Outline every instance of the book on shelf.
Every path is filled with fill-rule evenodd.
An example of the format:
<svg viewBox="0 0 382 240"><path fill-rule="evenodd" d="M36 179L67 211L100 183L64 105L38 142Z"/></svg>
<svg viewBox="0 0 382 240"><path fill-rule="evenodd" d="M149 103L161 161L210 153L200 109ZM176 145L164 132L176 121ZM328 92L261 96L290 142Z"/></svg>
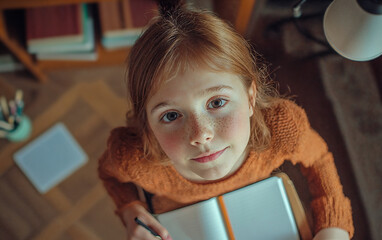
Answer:
<svg viewBox="0 0 382 240"><path fill-rule="evenodd" d="M102 44L105 48L110 50L124 47L131 46L135 43L139 36L140 35L128 35L126 36L115 37L107 38L102 38L101 41Z"/></svg>
<svg viewBox="0 0 382 240"><path fill-rule="evenodd" d="M78 42L76 38L71 41L64 37L67 40L58 42L59 36L55 37L55 40L51 41L46 41L45 45L36 44L32 44L28 45L28 52L36 54L36 59L40 60L79 61L94 61L98 59L98 54L95 47L94 20L89 12L87 4L78 4L81 10L80 15L80 21L82 32L81 31L82 40ZM63 6L65 8L67 7Z"/></svg>
<svg viewBox="0 0 382 240"><path fill-rule="evenodd" d="M34 44L28 45L28 53L45 54L60 53L71 52L69 53L78 52L86 52L93 51L95 47L94 26L94 22L92 17L89 13L89 11L86 4L80 4L81 8L81 23L83 31L82 33L82 41L69 41L61 43L54 42L56 41L48 42L43 45L36 45Z"/></svg>
<svg viewBox="0 0 382 240"><path fill-rule="evenodd" d="M95 47L94 22L93 18L89 16L85 18L84 35L84 41L80 44L74 43L72 44L58 45L55 47L48 47L46 51L37 52L36 57L39 60L67 60L74 61L72 60L79 61L96 61L98 58L98 54ZM55 52L54 49L59 50ZM53 51L47 51L51 49Z"/></svg>
<svg viewBox="0 0 382 240"><path fill-rule="evenodd" d="M121 47L132 46L141 34L144 28L147 24L157 13L158 6L154 0L118 0L116 1L107 1L98 3L99 12L102 37L101 42L106 49L112 49Z"/></svg>
<svg viewBox="0 0 382 240"><path fill-rule="evenodd" d="M41 46L54 43L59 44L71 42L79 42L83 41L83 28L81 18L82 10L80 4L70 4L66 5L52 6L30 8L26 9L26 37L27 45Z"/></svg>
<svg viewBox="0 0 382 240"><path fill-rule="evenodd" d="M36 57L39 60L44 60L49 61L47 60L62 61L94 61L98 60L98 53L95 49L94 51L86 52L82 52L62 53L46 53L37 54Z"/></svg>
<svg viewBox="0 0 382 240"><path fill-rule="evenodd" d="M290 202L289 196L285 188L293 186L285 186L283 183L287 177L285 174L281 177L277 175L231 192L191 205L155 216L159 221L169 232L173 239L181 239L186 240L197 239L201 240L206 239L217 239L222 240L241 239L265 239L269 240L278 239L286 239L295 240L300 239L300 228L308 226L301 202L297 205L298 198L293 198L293 203ZM301 236L303 240L311 237L310 229L308 229L309 235L307 235L307 229L303 229ZM305 222L301 224L302 216ZM297 211L295 206L299 206Z"/></svg>

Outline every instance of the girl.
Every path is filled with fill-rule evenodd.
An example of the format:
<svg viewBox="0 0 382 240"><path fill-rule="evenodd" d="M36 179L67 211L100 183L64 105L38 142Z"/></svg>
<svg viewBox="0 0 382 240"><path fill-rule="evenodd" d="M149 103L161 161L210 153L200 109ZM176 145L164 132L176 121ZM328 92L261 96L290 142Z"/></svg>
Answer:
<svg viewBox="0 0 382 240"><path fill-rule="evenodd" d="M126 226L128 239L156 239L150 232L135 223L134 219L138 217L165 239L171 239L167 231L148 212L148 206L139 200L140 188L152 193L152 208L155 213L161 213L213 197L266 178L286 160L301 164L301 170L307 178L312 196L312 206L315 222L315 239L349 239L353 234L353 230L350 200L344 196L333 158L322 138L311 128L304 110L290 101L279 98L265 80L266 72L258 67L246 41L227 24L209 12L186 9L182 2L172 4L160 3L160 16L156 18L132 48L128 60L127 87L132 110L128 115L128 126L114 129L109 137L106 150L99 161L99 174L108 192L117 205L117 212Z"/></svg>

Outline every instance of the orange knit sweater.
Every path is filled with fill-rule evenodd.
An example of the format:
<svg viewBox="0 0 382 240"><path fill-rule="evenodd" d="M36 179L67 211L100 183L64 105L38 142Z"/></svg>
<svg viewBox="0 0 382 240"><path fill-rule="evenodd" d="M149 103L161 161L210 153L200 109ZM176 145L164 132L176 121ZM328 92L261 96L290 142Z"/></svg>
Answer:
<svg viewBox="0 0 382 240"><path fill-rule="evenodd" d="M332 155L329 151L325 142L310 126L305 111L290 101L283 100L263 113L272 135L271 145L268 149L260 153L251 150L247 159L243 164L233 175L220 181L209 183L194 183L184 178L171 166L165 166L145 160L139 140L128 128L122 127L113 130L107 144L107 149L99 160L99 174L107 190L119 209L130 203L139 199L136 186L140 186L149 192L154 194L152 201L155 212L160 213L203 200L234 190L267 177L287 159L294 164L301 163L301 170L307 179L312 197L311 208L312 206L315 221L314 232L316 233L323 228L332 227L337 227L347 230L352 238L354 231L350 200L344 196Z"/></svg>

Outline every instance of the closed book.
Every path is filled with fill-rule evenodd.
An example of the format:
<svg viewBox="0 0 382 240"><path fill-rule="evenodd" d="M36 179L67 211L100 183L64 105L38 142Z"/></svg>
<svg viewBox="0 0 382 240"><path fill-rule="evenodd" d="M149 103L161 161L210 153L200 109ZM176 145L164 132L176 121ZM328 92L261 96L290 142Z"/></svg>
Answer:
<svg viewBox="0 0 382 240"><path fill-rule="evenodd" d="M71 4L69 5L65 5L42 7L30 8L26 9L26 31L27 45L41 45L55 43L71 42L75 41L80 42L83 40L83 30L81 18L82 12L80 4Z"/></svg>
<svg viewBox="0 0 382 240"><path fill-rule="evenodd" d="M115 0L117 1L108 1L100 2L99 1L98 6L100 21L102 35L104 36L111 32L116 31L120 31L120 30L125 28L122 16L121 4L120 0Z"/></svg>
<svg viewBox="0 0 382 240"><path fill-rule="evenodd" d="M114 49L121 48L133 45L139 37L140 35L140 33L136 33L138 34L130 34L125 36L105 37L101 39L102 46L106 49L110 50Z"/></svg>
<svg viewBox="0 0 382 240"><path fill-rule="evenodd" d="M158 10L157 6L156 1L150 0L123 0L122 2L124 7L122 8L123 12L124 21L127 28L142 28L146 26L153 17L157 15L157 10Z"/></svg>
<svg viewBox="0 0 382 240"><path fill-rule="evenodd" d="M40 193L44 194L64 180L88 161L88 156L71 133L63 123L56 123L56 124L35 139L34 139L15 153L13 157L16 163L22 171Z"/></svg>
<svg viewBox="0 0 382 240"><path fill-rule="evenodd" d="M115 42L115 41L122 42L124 38L132 39L133 38L137 39L142 33L143 29L152 18L153 16L157 15L157 3L153 0L118 0L120 1L104 2L99 3L100 20L101 24L102 42ZM123 46L128 46L132 45L130 40ZM107 45L103 45L107 48L112 48L118 45L113 46ZM119 39L114 41L112 39Z"/></svg>
<svg viewBox="0 0 382 240"><path fill-rule="evenodd" d="M93 19L89 18L86 25L85 32L85 38L86 42L81 46L76 45L76 49L72 48L71 51L67 51L61 52L62 51L52 52L38 52L35 57L39 60L56 60L79 61L94 61L98 59L98 55L95 48L94 30L94 26ZM57 48L61 48L58 45Z"/></svg>
<svg viewBox="0 0 382 240"><path fill-rule="evenodd" d="M83 52L55 53L45 53L37 54L36 58L39 60L43 60L62 61L94 61L98 60L98 54L96 50L88 52Z"/></svg>
<svg viewBox="0 0 382 240"><path fill-rule="evenodd" d="M75 52L82 52L91 51L95 48L94 31L94 26L92 16L89 14L87 4L81 4L81 10L82 12L81 17L81 21L83 32L83 40L79 42L77 41L57 43L58 42L53 42L47 43L43 45L39 44L30 44L28 47L28 53L52 53Z"/></svg>

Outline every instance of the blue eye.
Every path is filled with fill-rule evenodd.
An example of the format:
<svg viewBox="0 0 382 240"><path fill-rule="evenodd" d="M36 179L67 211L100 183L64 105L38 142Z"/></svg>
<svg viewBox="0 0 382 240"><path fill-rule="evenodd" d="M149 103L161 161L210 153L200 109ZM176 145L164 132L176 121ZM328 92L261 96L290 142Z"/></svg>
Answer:
<svg viewBox="0 0 382 240"><path fill-rule="evenodd" d="M216 109L217 108L223 107L227 102L227 100L221 98L217 98L215 99L214 99L210 102L208 104L208 108Z"/></svg>
<svg viewBox="0 0 382 240"><path fill-rule="evenodd" d="M178 118L180 114L176 112L169 112L165 113L161 119L163 121L167 123L170 122L174 121Z"/></svg>

